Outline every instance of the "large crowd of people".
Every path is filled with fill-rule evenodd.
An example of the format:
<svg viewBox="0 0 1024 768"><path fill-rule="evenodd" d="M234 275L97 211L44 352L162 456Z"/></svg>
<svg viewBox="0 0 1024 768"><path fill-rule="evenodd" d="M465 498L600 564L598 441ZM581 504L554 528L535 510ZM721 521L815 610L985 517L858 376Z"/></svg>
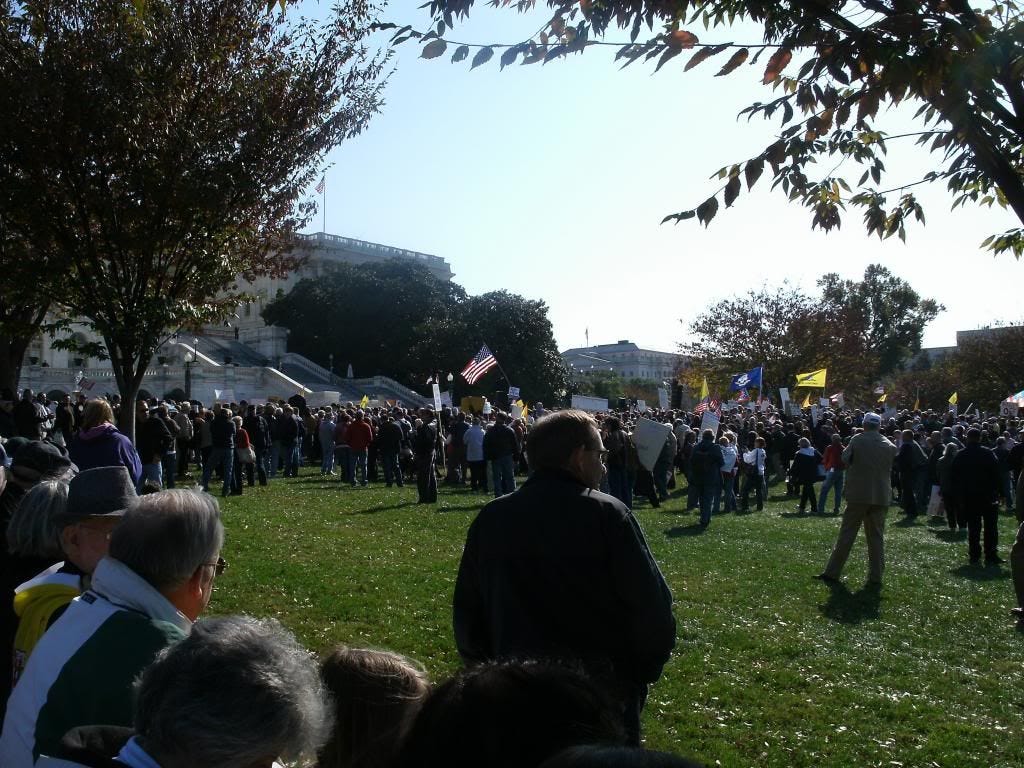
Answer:
<svg viewBox="0 0 1024 768"><path fill-rule="evenodd" d="M141 401L130 406L100 398L52 403L28 390L0 405L0 520L7 532L0 583L0 765L18 768L36 765L125 765L141 767L267 766L294 759L323 768L445 766L688 766L688 759L642 750L640 724L649 686L658 680L677 640L671 593L631 511L636 504L662 505L675 488L703 531L719 516L763 510L770 485L782 487L799 515L843 514L838 540L820 579L837 582L860 529L866 533L870 587L883 583L885 513L895 503L909 519L926 514L965 534L969 562L985 568L1002 564L997 531L1000 508L1013 511L1022 524L1010 554L1021 622L1024 603L1024 419L909 411L887 418L871 410L753 411L745 407L709 416L684 410L612 411L591 415L575 410L470 413L376 404L228 403ZM199 620L226 565L221 553L224 535L216 496L310 474L350 487L417 485L419 503L434 504L447 485L493 497L471 524L455 583L452 632L465 669L433 685L416 661L379 649L334 647L318 666L287 630L275 622L238 616ZM657 422L665 442L640 450L641 419ZM116 428L123 406L137 409L134 442Z"/></svg>

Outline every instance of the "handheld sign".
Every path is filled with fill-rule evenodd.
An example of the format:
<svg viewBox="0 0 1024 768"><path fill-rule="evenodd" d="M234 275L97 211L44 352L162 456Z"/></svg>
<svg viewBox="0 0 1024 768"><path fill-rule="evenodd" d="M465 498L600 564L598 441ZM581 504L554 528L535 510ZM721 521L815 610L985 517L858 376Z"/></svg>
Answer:
<svg viewBox="0 0 1024 768"><path fill-rule="evenodd" d="M659 423L647 418L640 418L637 423L632 435L640 463L651 472L654 466L671 430L671 425Z"/></svg>
<svg viewBox="0 0 1024 768"><path fill-rule="evenodd" d="M571 403L572 408L589 412L608 411L608 400L604 398L589 397L580 395L573 395Z"/></svg>
<svg viewBox="0 0 1024 768"><path fill-rule="evenodd" d="M702 417L700 428L700 434L706 429L710 429L717 436L720 423L720 419L717 414L710 411L705 411Z"/></svg>

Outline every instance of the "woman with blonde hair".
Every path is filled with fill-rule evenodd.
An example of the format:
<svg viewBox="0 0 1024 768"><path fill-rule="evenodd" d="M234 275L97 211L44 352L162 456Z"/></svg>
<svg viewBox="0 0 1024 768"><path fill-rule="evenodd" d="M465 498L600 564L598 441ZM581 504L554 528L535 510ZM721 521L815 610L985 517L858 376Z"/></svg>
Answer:
<svg viewBox="0 0 1024 768"><path fill-rule="evenodd" d="M71 443L69 450L70 459L81 470L107 466L126 466L134 482L138 484L142 472L142 467L139 455L131 441L114 426L113 412L109 403L102 399L93 399L86 402L79 431Z"/></svg>

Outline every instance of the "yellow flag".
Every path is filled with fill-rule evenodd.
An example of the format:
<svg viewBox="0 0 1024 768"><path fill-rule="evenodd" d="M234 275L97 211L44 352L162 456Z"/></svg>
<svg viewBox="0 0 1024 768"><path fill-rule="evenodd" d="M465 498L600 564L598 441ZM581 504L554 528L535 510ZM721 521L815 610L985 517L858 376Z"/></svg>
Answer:
<svg viewBox="0 0 1024 768"><path fill-rule="evenodd" d="M359 403L360 408L365 408L368 406L369 400L368 395L364 395L360 401L360 405Z"/></svg>
<svg viewBox="0 0 1024 768"><path fill-rule="evenodd" d="M949 398L948 402L951 406L957 404L958 398L957 392L954 392Z"/></svg>
<svg viewBox="0 0 1024 768"><path fill-rule="evenodd" d="M702 384L698 401L706 400L709 396L709 390L706 378L705 376L702 380Z"/></svg>
<svg viewBox="0 0 1024 768"><path fill-rule="evenodd" d="M801 407L806 408L810 407L810 395L809 391L806 395Z"/></svg>
<svg viewBox="0 0 1024 768"><path fill-rule="evenodd" d="M806 373L797 374L796 387L801 387L824 388L826 385L826 369L818 369L818 370Z"/></svg>
<svg viewBox="0 0 1024 768"><path fill-rule="evenodd" d="M887 394L883 392L878 398L877 402L881 403L885 402L887 398Z"/></svg>
<svg viewBox="0 0 1024 768"><path fill-rule="evenodd" d="M912 410L916 411L920 410L920 403L919 396L915 401Z"/></svg>

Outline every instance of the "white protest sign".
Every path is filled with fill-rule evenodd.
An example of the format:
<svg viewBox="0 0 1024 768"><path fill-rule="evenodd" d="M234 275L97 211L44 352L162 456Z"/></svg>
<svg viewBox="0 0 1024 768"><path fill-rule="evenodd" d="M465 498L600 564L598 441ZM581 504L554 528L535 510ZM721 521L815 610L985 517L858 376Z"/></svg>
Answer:
<svg viewBox="0 0 1024 768"><path fill-rule="evenodd" d="M884 422L891 418L895 418L898 412L897 407L886 407L882 414L882 418Z"/></svg>
<svg viewBox="0 0 1024 768"><path fill-rule="evenodd" d="M818 405L812 405L810 408L811 419L812 421L812 426L816 426L818 421L820 417L820 409Z"/></svg>
<svg viewBox="0 0 1024 768"><path fill-rule="evenodd" d="M779 391L783 411L786 411L787 404L790 400L788 388L780 388Z"/></svg>
<svg viewBox="0 0 1024 768"><path fill-rule="evenodd" d="M235 398L234 389L228 389L220 390L214 389L215 400L217 400L226 403L234 402Z"/></svg>
<svg viewBox="0 0 1024 768"><path fill-rule="evenodd" d="M485 400L482 410L483 415L488 415L493 411L492 406L490 402Z"/></svg>
<svg viewBox="0 0 1024 768"><path fill-rule="evenodd" d="M509 386L507 394L510 401L520 398L520 387Z"/></svg>
<svg viewBox="0 0 1024 768"><path fill-rule="evenodd" d="M839 393L836 397L836 406L839 408L843 408L845 405L845 399L843 394Z"/></svg>
<svg viewBox="0 0 1024 768"><path fill-rule="evenodd" d="M648 409L645 400L641 399L637 399L637 411L644 414Z"/></svg>
<svg viewBox="0 0 1024 768"><path fill-rule="evenodd" d="M671 425L659 423L647 418L640 418L632 434L640 463L650 471L654 466L671 430Z"/></svg>
<svg viewBox="0 0 1024 768"><path fill-rule="evenodd" d="M1015 401L1009 400L1011 401L1003 401L1000 405L1000 415L1007 417L1017 417L1018 407Z"/></svg>
<svg viewBox="0 0 1024 768"><path fill-rule="evenodd" d="M819 402L820 407L825 408L829 408L830 406L830 400L827 398L821 398L820 397Z"/></svg>
<svg viewBox="0 0 1024 768"><path fill-rule="evenodd" d="M703 414L699 430L701 434L706 429L710 429L717 436L720 423L720 418L716 413L709 411L705 411Z"/></svg>
<svg viewBox="0 0 1024 768"><path fill-rule="evenodd" d="M571 408L591 412L608 411L608 400L604 398L591 397L579 395L572 395Z"/></svg>
<svg viewBox="0 0 1024 768"><path fill-rule="evenodd" d="M441 411L441 396L438 383L433 381L432 386L432 391L434 407L435 411Z"/></svg>
<svg viewBox="0 0 1024 768"><path fill-rule="evenodd" d="M440 401L442 406L446 405L450 407L452 406L451 394L448 390L440 394Z"/></svg>
<svg viewBox="0 0 1024 768"><path fill-rule="evenodd" d="M667 389L663 388L658 388L657 392L658 392L659 409L663 410L667 410L669 407L669 393Z"/></svg>

